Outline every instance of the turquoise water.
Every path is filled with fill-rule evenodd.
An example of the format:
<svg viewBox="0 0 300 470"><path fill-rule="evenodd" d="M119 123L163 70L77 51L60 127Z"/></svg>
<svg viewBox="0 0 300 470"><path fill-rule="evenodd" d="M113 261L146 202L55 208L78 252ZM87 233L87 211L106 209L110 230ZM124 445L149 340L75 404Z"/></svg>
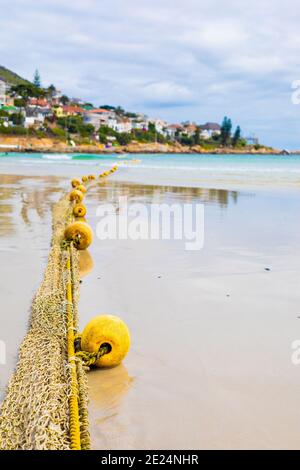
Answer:
<svg viewBox="0 0 300 470"><path fill-rule="evenodd" d="M248 155L216 155L182 154L178 155L170 154L159 155L155 154L139 155L129 154L125 155L113 154L104 155L82 154L44 154L40 153L32 154L13 153L5 154L0 152L0 172L4 173L74 175L82 173L84 166L87 172L99 172L115 163L119 163L120 171L113 177L122 180L153 184L171 184L187 186L200 186L228 188L246 186L254 187L259 186L287 186L300 187L300 156Z"/></svg>

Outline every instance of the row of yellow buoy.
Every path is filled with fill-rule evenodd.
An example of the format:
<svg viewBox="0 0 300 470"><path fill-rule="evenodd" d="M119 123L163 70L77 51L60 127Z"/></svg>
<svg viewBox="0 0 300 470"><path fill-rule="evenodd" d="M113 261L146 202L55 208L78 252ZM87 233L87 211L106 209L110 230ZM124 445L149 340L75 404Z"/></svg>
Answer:
<svg viewBox="0 0 300 470"><path fill-rule="evenodd" d="M86 213L86 209L82 202L87 189L83 183L88 183L95 180L97 177L93 174L82 176L81 180L77 178L71 179L71 185L73 189L69 195L69 200L76 203L73 209L73 214L77 220L67 227L65 233L65 239L68 241L72 241L77 249L82 250L86 249L91 244L93 237L93 233L91 228L84 219ZM99 176L99 178L104 178L117 171L119 165L114 165L111 169L103 172Z"/></svg>
<svg viewBox="0 0 300 470"><path fill-rule="evenodd" d="M83 330L80 341L80 350L93 354L97 352L105 345L108 352L103 355L93 364L98 367L111 367L120 364L128 352L130 345L130 336L129 331L125 323L118 317L111 315L99 315L92 319ZM72 212L75 220L66 227L65 232L65 240L71 242L79 250L86 250L91 243L93 238L93 233L92 229L86 222L84 218L87 212L87 210L83 202L87 189L84 185L96 179L95 174L81 177L81 180L76 178L71 181L72 190L69 194L69 200L74 204ZM99 175L99 178L104 178L117 171L119 166L115 165L109 170L105 171Z"/></svg>
<svg viewBox="0 0 300 470"><path fill-rule="evenodd" d="M116 171L117 171L118 167L118 165L114 165L111 169L103 172L98 176L101 178L103 178L108 176Z"/></svg>

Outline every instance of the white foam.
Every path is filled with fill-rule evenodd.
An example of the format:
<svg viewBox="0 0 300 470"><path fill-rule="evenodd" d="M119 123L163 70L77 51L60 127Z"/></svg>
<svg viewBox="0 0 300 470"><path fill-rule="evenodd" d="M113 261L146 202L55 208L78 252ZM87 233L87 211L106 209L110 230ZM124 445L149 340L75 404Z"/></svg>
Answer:
<svg viewBox="0 0 300 470"><path fill-rule="evenodd" d="M62 154L43 154L42 157L43 159L50 160L64 160L62 161L68 160L72 160L72 155Z"/></svg>

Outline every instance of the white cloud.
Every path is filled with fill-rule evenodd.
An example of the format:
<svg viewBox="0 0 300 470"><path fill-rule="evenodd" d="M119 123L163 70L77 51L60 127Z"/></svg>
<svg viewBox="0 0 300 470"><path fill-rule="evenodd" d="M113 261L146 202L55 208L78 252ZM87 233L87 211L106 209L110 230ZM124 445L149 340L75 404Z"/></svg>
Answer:
<svg viewBox="0 0 300 470"><path fill-rule="evenodd" d="M189 103L192 99L192 94L188 88L184 86L177 84L173 82L163 81L155 82L144 85L140 88L139 93L144 101L148 102L152 105L160 105L168 104L166 105L174 104L178 105L182 103Z"/></svg>
<svg viewBox="0 0 300 470"><path fill-rule="evenodd" d="M250 131L261 132L261 139L271 144L300 146L296 129L300 115L300 107L292 106L289 94L291 81L300 78L299 29L300 13L297 0L286 0L284 6L280 0L256 0L246 3L235 0L202 2L198 0L152 0L150 4L139 0L31 0L0 0L0 11L6 13L0 16L0 43L1 63L30 79L38 66L45 84L54 83L67 93L100 103L119 104L133 110L154 112L173 121L188 119L204 120L220 120L226 114ZM280 116L285 115L284 124Z"/></svg>

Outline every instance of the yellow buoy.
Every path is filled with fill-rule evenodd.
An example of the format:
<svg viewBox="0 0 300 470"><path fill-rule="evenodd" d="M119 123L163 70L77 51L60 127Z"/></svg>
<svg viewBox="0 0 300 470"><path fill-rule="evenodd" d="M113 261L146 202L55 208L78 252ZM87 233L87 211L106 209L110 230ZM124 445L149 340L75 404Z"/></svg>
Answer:
<svg viewBox="0 0 300 470"><path fill-rule="evenodd" d="M75 178L76 179L72 179L71 182L72 187L75 188L81 184L81 181L79 179Z"/></svg>
<svg viewBox="0 0 300 470"><path fill-rule="evenodd" d="M95 180L95 178L96 178L94 174L90 174L88 177L89 180Z"/></svg>
<svg viewBox="0 0 300 470"><path fill-rule="evenodd" d="M84 217L86 214L86 207L82 204L76 204L73 209L73 215L76 217Z"/></svg>
<svg viewBox="0 0 300 470"><path fill-rule="evenodd" d="M75 247L79 250L83 250L87 248L91 244L93 237L93 232L91 228L87 223L80 221L76 221L67 226L65 230L64 236L67 241L72 241Z"/></svg>
<svg viewBox="0 0 300 470"><path fill-rule="evenodd" d="M84 182L88 181L88 176L83 176L82 178L82 182Z"/></svg>
<svg viewBox="0 0 300 470"><path fill-rule="evenodd" d="M76 189L75 189L71 191L69 195L69 199L72 201L76 201L78 203L82 201L84 197L84 195L80 190Z"/></svg>
<svg viewBox="0 0 300 470"><path fill-rule="evenodd" d="M109 352L98 359L95 364L98 367L110 367L119 365L125 357L130 347L130 336L129 331L125 323L118 317L111 315L101 315L95 317L87 324L82 333L81 338L81 349L90 353L98 351L102 346L108 346Z"/></svg>
<svg viewBox="0 0 300 470"><path fill-rule="evenodd" d="M77 189L83 193L85 193L87 190L85 186L81 184L75 189Z"/></svg>

